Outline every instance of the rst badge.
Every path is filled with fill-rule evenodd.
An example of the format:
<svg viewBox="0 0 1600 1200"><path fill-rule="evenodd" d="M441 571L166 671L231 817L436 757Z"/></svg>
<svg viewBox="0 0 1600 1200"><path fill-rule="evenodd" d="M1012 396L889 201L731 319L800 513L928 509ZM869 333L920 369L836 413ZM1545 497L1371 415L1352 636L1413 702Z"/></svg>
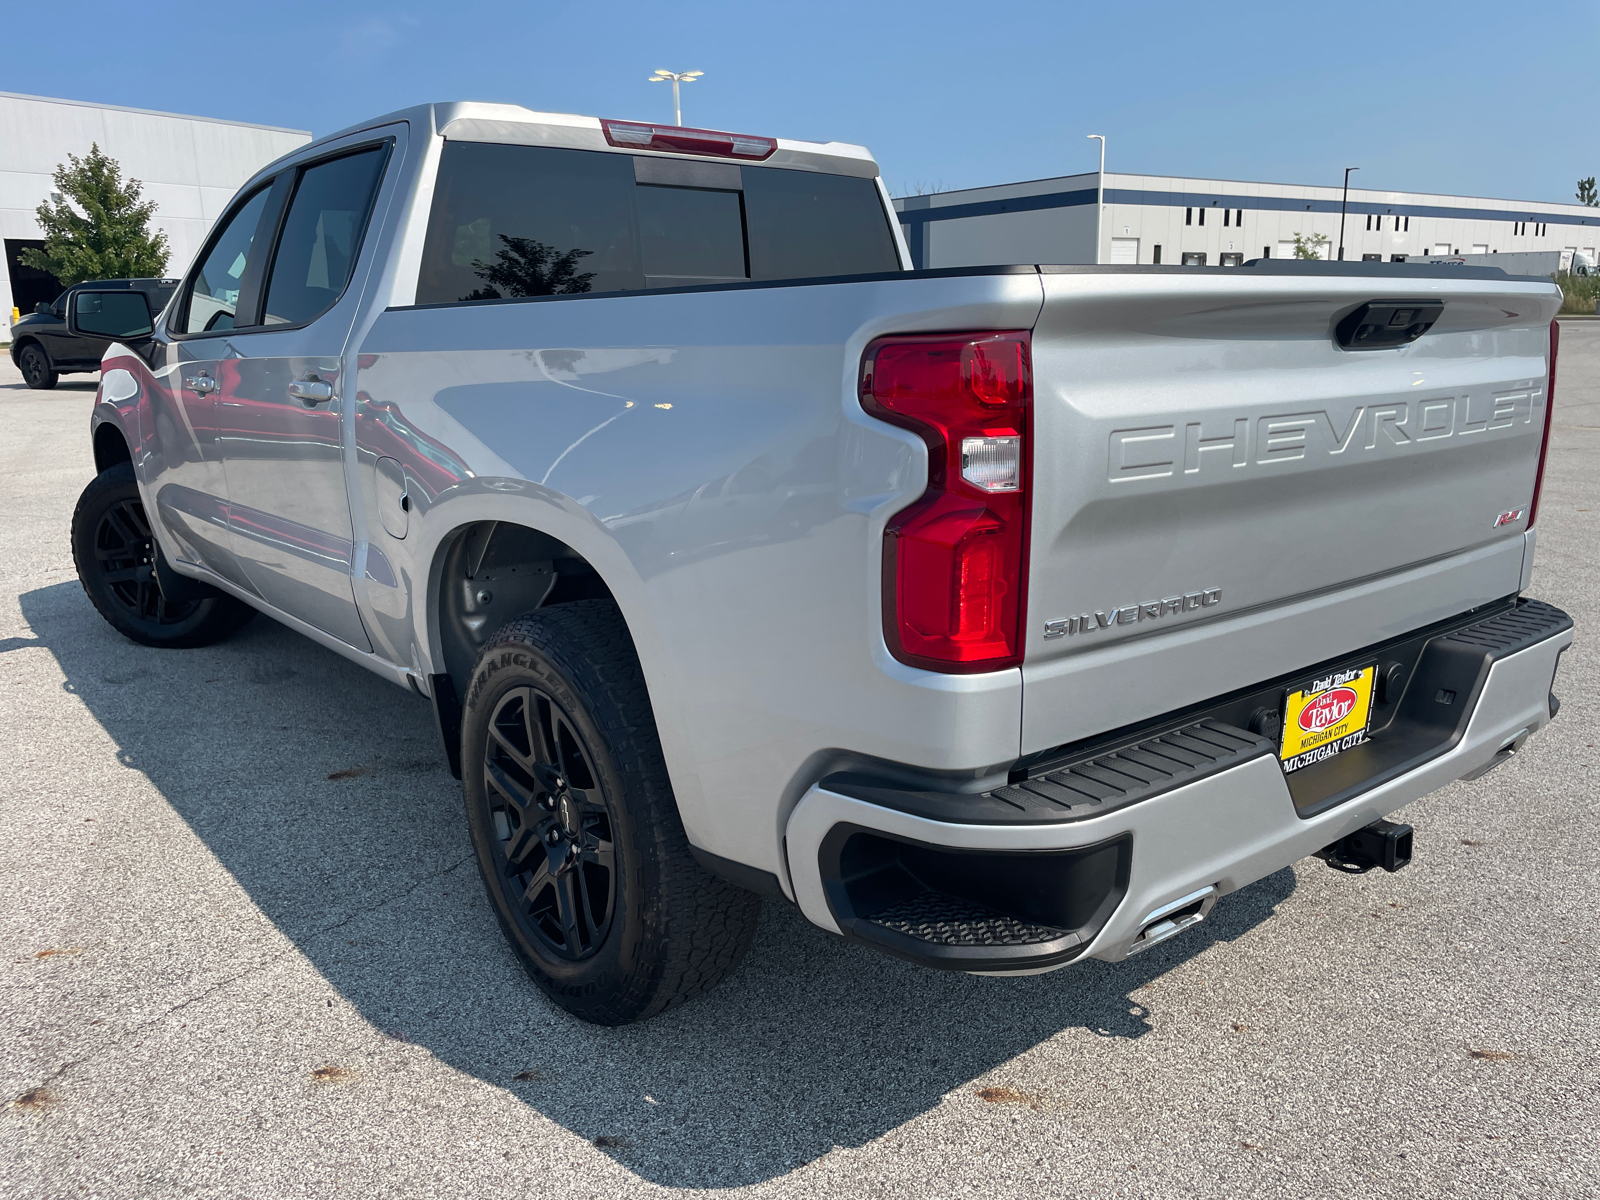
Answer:
<svg viewBox="0 0 1600 1200"><path fill-rule="evenodd" d="M1494 527L1497 528L1512 524L1521 519L1524 514L1524 510L1519 508L1501 513L1494 522Z"/></svg>
<svg viewBox="0 0 1600 1200"><path fill-rule="evenodd" d="M1116 625L1127 625L1195 612L1220 603L1221 589L1204 589L1159 600L1125 605L1107 610L1044 622L1043 637L1049 639L1097 631Z"/></svg>

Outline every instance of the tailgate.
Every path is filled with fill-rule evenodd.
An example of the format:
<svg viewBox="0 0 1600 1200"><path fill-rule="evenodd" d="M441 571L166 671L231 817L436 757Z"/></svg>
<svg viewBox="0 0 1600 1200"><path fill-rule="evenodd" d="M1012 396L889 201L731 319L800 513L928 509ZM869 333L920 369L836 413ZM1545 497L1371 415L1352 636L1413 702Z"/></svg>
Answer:
<svg viewBox="0 0 1600 1200"><path fill-rule="evenodd" d="M1544 426L1549 323L1560 303L1551 282L1405 271L1353 273L1044 269L1045 304L1034 332L1033 496L1023 743L1025 754L1177 709L1350 651L1518 591L1527 523ZM1394 350L1348 351L1335 344L1335 324L1365 302L1407 300L1444 302L1438 321L1419 340Z"/></svg>

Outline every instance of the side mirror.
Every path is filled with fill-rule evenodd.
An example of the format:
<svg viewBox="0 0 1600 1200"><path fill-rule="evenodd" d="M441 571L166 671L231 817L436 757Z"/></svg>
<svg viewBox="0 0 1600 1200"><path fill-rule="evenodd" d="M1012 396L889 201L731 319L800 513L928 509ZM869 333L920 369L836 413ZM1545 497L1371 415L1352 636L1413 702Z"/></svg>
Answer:
<svg viewBox="0 0 1600 1200"><path fill-rule="evenodd" d="M68 332L77 335L118 340L147 338L153 331L153 321L147 296L140 290L102 292L92 291L77 292L69 298L67 318Z"/></svg>
<svg viewBox="0 0 1600 1200"><path fill-rule="evenodd" d="M35 304L33 312L37 315L54 315L54 310L52 306L49 302L41 301Z"/></svg>

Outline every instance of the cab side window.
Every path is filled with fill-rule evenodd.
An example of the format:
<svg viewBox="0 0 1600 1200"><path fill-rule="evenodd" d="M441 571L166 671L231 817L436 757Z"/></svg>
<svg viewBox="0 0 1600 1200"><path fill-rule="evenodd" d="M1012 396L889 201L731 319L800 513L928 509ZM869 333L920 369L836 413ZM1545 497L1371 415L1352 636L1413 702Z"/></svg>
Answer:
<svg viewBox="0 0 1600 1200"><path fill-rule="evenodd" d="M216 332L233 329L244 277L253 250L260 252L255 243L262 216L266 208L271 188L270 183L256 191L234 214L212 245L193 280L186 301L182 333Z"/></svg>
<svg viewBox="0 0 1600 1200"><path fill-rule="evenodd" d="M267 286L263 325L304 325L332 307L343 292L353 270L386 155L385 147L375 147L310 166L301 173L283 228Z"/></svg>

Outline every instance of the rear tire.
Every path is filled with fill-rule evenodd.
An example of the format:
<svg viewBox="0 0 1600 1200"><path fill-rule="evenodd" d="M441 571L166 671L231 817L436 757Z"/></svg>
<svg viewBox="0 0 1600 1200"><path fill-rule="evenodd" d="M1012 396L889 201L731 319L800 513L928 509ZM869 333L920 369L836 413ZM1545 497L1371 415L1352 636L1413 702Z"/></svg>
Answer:
<svg viewBox="0 0 1600 1200"><path fill-rule="evenodd" d="M463 718L462 763L468 823L485 887L506 936L531 979L560 1006L581 1019L605 1026L641 1020L707 992L731 973L753 940L761 899L708 873L693 859L667 774L646 689L628 631L613 601L588 599L537 610L506 624L484 645L470 683Z"/></svg>
<svg viewBox="0 0 1600 1200"><path fill-rule="evenodd" d="M169 602L161 591L154 566L158 550L138 489L132 463L122 462L97 475L81 495L72 520L72 549L80 581L93 606L113 628L135 642L154 647L187 648L209 645L230 636L255 616L255 609L215 589L197 584L201 597Z"/></svg>
<svg viewBox="0 0 1600 1200"><path fill-rule="evenodd" d="M52 368L47 354L39 345L30 343L22 348L18 354L18 364L25 382L31 390L48 390L55 388L59 377L57 372Z"/></svg>

